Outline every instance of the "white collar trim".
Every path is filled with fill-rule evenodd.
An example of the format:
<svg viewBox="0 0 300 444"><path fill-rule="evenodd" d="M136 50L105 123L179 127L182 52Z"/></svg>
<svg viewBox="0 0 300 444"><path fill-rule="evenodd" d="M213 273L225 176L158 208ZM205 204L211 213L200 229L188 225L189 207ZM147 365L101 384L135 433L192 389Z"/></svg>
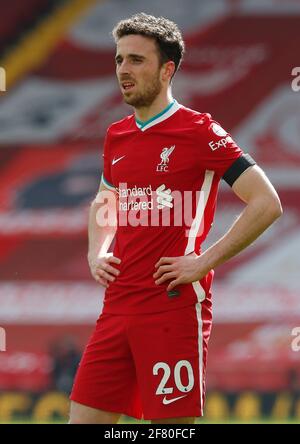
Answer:
<svg viewBox="0 0 300 444"><path fill-rule="evenodd" d="M153 117L149 122L147 122L143 125L135 119L136 124L138 128L142 131L144 131L159 123L160 123L165 120L172 116L175 112L177 112L180 107L180 105L175 99L171 107L167 108L167 111L160 113L157 117Z"/></svg>

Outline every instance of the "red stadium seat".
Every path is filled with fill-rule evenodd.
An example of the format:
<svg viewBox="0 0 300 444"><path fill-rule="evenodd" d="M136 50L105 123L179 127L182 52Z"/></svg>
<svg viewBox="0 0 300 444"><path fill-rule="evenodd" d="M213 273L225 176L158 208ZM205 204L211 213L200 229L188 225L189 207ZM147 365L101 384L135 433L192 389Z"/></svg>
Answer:
<svg viewBox="0 0 300 444"><path fill-rule="evenodd" d="M3 0L1 5L0 26L0 51L5 50L5 47L11 43L13 39L20 35L29 26L34 23L37 17L49 6L53 3L51 0L28 0L25 2L21 2L17 0Z"/></svg>

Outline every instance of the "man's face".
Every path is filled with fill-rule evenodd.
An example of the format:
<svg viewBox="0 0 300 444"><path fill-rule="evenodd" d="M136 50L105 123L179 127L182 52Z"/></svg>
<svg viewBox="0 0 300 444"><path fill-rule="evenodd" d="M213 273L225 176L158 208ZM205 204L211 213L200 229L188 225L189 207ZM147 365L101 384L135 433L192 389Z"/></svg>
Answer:
<svg viewBox="0 0 300 444"><path fill-rule="evenodd" d="M161 69L159 59L158 50L154 40L140 35L129 35L121 38L117 43L116 64L116 72L118 80L124 100L128 104L136 108L146 107L151 105L162 89L162 83L160 79L160 73Z"/></svg>

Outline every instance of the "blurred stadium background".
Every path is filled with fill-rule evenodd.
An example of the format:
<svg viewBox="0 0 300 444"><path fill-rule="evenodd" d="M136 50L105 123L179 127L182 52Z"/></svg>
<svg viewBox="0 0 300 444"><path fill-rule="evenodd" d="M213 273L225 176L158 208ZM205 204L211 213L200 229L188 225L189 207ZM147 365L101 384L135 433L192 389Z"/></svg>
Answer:
<svg viewBox="0 0 300 444"><path fill-rule="evenodd" d="M176 21L183 29L187 47L185 61L175 80L174 95L187 106L211 113L257 161L266 171L279 192L285 211L284 216L247 251L217 270L214 287L214 325L209 352L207 383L206 421L267 421L280 422L300 420L300 353L294 328L300 326L299 235L300 207L300 91L292 88L292 69L300 65L300 0L142 0L0 0L0 53L1 79L2 90L6 79L6 91L0 92L0 326L6 330L6 351L0 351L0 422L8 422L26 418L34 422L58 419L65 422L68 411L68 393L79 357L101 309L103 292L91 278L87 264L87 214L89 203L97 191L102 169L102 143L105 127L132 111L122 101L114 75L114 46L109 34L114 24L120 19L140 11L166 16ZM242 207L226 184L221 186L217 216L208 243L212 242L226 230Z"/></svg>

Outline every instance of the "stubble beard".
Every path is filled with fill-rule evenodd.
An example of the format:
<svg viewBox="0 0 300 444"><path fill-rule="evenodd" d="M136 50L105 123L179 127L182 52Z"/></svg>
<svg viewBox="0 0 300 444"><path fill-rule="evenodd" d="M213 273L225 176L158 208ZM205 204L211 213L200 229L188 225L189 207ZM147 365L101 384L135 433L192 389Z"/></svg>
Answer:
<svg viewBox="0 0 300 444"><path fill-rule="evenodd" d="M148 82L144 91L136 94L131 97L126 97L125 95L124 99L125 103L132 106L137 109L145 107L149 107L154 101L161 91L162 87L162 86L159 79L159 75L158 75L151 81L153 82Z"/></svg>

